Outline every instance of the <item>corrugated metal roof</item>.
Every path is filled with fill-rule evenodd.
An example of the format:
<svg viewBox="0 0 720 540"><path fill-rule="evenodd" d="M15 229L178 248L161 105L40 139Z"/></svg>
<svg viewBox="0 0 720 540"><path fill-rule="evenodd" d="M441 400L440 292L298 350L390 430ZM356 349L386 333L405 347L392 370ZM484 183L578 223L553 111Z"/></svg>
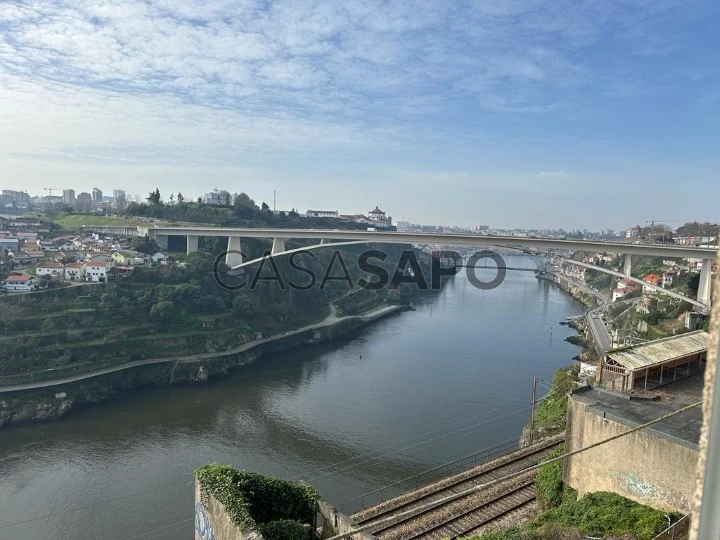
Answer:
<svg viewBox="0 0 720 540"><path fill-rule="evenodd" d="M678 358L697 353L708 349L710 336L703 329L678 336L674 336L657 340L651 342L615 352L611 351L607 352L607 358L611 359L627 369L635 370L662 363Z"/></svg>

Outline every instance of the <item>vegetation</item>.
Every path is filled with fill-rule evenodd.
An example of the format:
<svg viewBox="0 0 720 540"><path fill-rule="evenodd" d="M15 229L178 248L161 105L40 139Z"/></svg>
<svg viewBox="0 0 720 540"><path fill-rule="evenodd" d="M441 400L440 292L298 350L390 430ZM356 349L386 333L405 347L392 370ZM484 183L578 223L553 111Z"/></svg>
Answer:
<svg viewBox="0 0 720 540"><path fill-rule="evenodd" d="M205 204L200 200L188 203L179 193L174 204L165 203L161 200L159 190L154 190L147 199L148 203L130 202L124 213L129 217L141 217L195 223L205 223L226 226L296 228L361 229L365 229L367 225L330 218L319 218L301 217L295 210L274 213L265 202L260 207L244 192L231 197L226 191L222 197L232 201L233 205L215 205Z"/></svg>
<svg viewBox="0 0 720 540"><path fill-rule="evenodd" d="M532 521L522 525L483 535L481 540L540 540L575 539L580 540L587 537L614 538L642 540L651 540L667 526L664 512L635 502L614 493L604 492L590 493L578 500L575 491L567 487L562 490L562 498L559 504L543 512Z"/></svg>
<svg viewBox="0 0 720 540"><path fill-rule="evenodd" d="M128 226L132 227L140 225L143 225L143 221L129 217L83 214L66 213L57 215L53 217L53 222L65 229L78 229L84 226Z"/></svg>
<svg viewBox="0 0 720 540"><path fill-rule="evenodd" d="M560 445L545 459L543 464L538 470L536 477L536 483L537 499L539 507L544 510L559 506L563 501L562 463L561 459L551 463L547 463L548 460L562 456L564 453L564 445Z"/></svg>
<svg viewBox="0 0 720 540"><path fill-rule="evenodd" d="M25 377L51 368L55 373L88 371L96 367L149 358L228 350L253 340L260 334L265 337L320 322L330 314L330 304L339 301L338 315L353 315L367 312L389 300L404 301L398 291L369 291L356 286L362 274L355 260L366 246L349 246L339 251L345 262L352 286L344 279L341 264L335 264L326 282L321 283L332 256L331 250L318 251L300 262L317 275L315 285L309 290L297 290L288 284L306 285L307 274L295 272L283 260L277 263L277 275L269 263L260 272L256 266L243 277L232 277L221 263L215 276L215 255L199 251L186 257L183 264L158 267L136 267L130 277L104 284L86 284L76 287L58 289L32 295L5 295L0 300L0 345L6 353L0 363L0 376ZM387 260L382 263L389 271L397 262L403 246L386 246ZM231 291L218 283L236 284L243 279L248 286ZM429 269L429 258L420 260ZM249 287L257 276L255 288ZM256 249L248 242L248 251Z"/></svg>
<svg viewBox="0 0 720 540"><path fill-rule="evenodd" d="M209 465L196 470L195 475L200 487L201 502L207 506L210 494L223 505L225 511L232 521L240 528L250 528L259 530L267 540L308 540L310 529L305 525L311 525L314 521L319 494L310 486L288 482L260 474L240 471L228 466Z"/></svg>
<svg viewBox="0 0 720 540"><path fill-rule="evenodd" d="M557 370L554 375L550 390L547 395L538 405L535 415L535 423L533 431L534 435L543 436L548 436L564 431L567 412L567 394L575 388L578 374L578 368L574 365L573 367L563 368Z"/></svg>

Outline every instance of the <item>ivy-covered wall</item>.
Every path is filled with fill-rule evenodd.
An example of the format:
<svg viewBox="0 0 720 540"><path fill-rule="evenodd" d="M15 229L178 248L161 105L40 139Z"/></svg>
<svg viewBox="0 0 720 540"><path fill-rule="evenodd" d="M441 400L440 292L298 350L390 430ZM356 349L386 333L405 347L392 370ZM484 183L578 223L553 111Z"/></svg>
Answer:
<svg viewBox="0 0 720 540"><path fill-rule="evenodd" d="M229 466L209 465L196 470L196 540L226 540L260 535L267 540L307 540L311 538L318 508L319 494L310 486L294 483L255 473L241 471Z"/></svg>

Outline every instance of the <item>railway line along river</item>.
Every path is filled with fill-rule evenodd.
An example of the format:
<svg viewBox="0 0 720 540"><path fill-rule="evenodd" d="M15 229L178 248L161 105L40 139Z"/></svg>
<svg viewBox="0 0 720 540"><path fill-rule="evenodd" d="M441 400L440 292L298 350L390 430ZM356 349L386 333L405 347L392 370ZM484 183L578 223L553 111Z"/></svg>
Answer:
<svg viewBox="0 0 720 540"><path fill-rule="evenodd" d="M373 324L347 340L268 357L236 371L229 377L203 386L184 386L133 392L106 403L76 412L56 423L17 426L0 432L0 540L75 539L193 539L193 469L212 462L309 482L335 504L492 445L518 437L529 416L530 380L534 375L549 381L555 369L569 364L579 349L563 340L573 331L558 322L583 312L582 306L547 282L537 280L531 272L509 272L501 287L488 291L475 289L462 273L451 280L439 295L422 299L413 310ZM508 266L531 266L530 258L509 255ZM478 270L478 277L492 279L493 270Z"/></svg>

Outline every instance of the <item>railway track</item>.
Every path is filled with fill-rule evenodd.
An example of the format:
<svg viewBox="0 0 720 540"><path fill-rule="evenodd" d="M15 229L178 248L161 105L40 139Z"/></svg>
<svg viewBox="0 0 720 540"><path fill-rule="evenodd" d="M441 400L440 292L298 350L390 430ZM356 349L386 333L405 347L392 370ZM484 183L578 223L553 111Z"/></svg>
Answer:
<svg viewBox="0 0 720 540"><path fill-rule="evenodd" d="M403 539L456 537L465 534L533 501L535 497L534 472L530 472L492 487L425 510L419 508L440 500L539 463L564 440L560 436L517 451L465 472L364 510L353 516L359 526L370 526L367 532L383 538ZM391 518L403 513L403 517ZM377 522L377 528L371 525Z"/></svg>

